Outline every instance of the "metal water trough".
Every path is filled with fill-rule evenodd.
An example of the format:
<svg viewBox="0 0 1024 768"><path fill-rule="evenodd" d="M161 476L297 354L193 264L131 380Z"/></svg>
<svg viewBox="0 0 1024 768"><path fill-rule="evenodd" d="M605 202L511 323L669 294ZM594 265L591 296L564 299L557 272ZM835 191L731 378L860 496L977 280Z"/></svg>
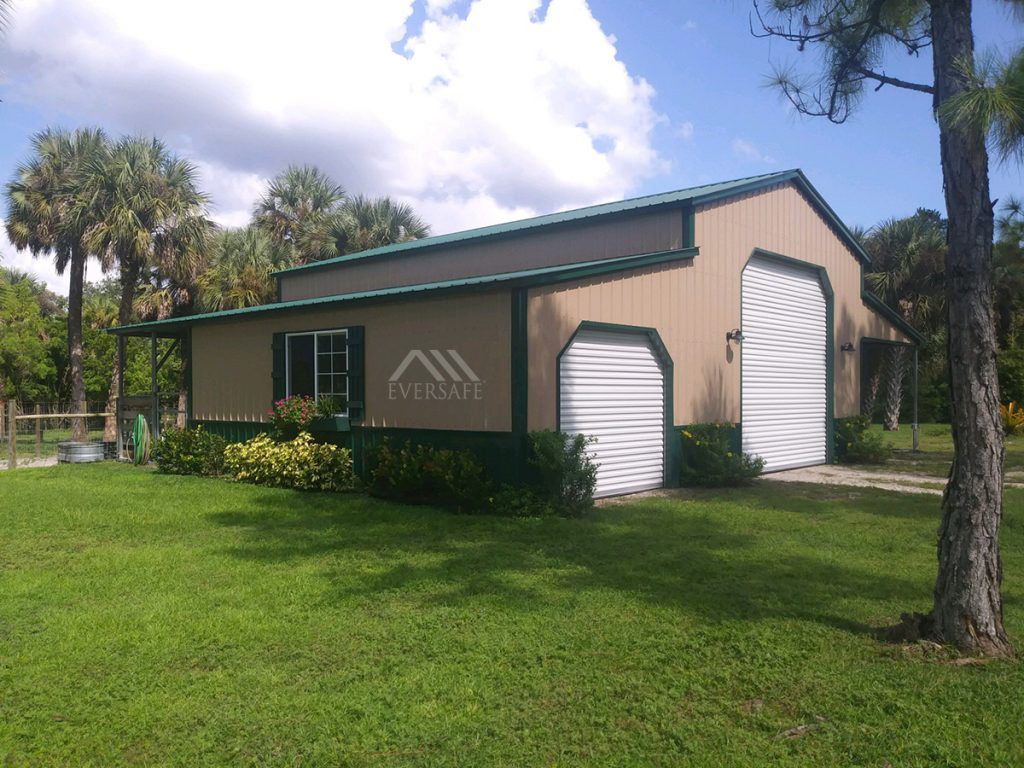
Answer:
<svg viewBox="0 0 1024 768"><path fill-rule="evenodd" d="M82 442L70 441L58 442L57 449L57 457L58 463L88 463L102 461L104 457L104 444L100 441L88 441Z"/></svg>

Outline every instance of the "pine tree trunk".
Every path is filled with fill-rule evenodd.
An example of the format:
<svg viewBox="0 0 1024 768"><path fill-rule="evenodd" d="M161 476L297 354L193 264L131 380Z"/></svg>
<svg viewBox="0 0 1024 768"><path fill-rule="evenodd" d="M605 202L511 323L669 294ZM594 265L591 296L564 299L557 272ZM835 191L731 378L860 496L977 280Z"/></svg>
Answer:
<svg viewBox="0 0 1024 768"><path fill-rule="evenodd" d="M1001 595L1002 568L998 542L1002 510L1003 478L1003 439L1000 423L991 270L993 227L993 210L989 194L988 161L984 135L978 130L940 125L941 160L949 221L946 272L949 333L948 360L951 385L954 459L943 500L943 517L939 531L938 569L930 627L937 639L966 651L998 656L1010 655L1014 652L1004 628ZM931 0L931 15L936 108L967 87L958 62L974 58L970 0Z"/></svg>
<svg viewBox="0 0 1024 768"><path fill-rule="evenodd" d="M888 431L895 431L899 429L899 419L901 410L903 393L903 385L907 370L908 356L908 350L904 345L890 347L887 352L887 363L886 368L888 375L885 397L885 406L883 422L884 429Z"/></svg>
<svg viewBox="0 0 1024 768"><path fill-rule="evenodd" d="M122 261L120 281L121 285L121 293L118 312L118 325L123 326L131 323L134 304L134 298L139 277L140 269L138 264L133 262L126 267ZM120 363L118 349L115 345L108 400L105 412L115 415L108 416L105 423L104 439L109 442L114 442L117 438L116 403L120 393L119 367Z"/></svg>
<svg viewBox="0 0 1024 768"><path fill-rule="evenodd" d="M70 274L68 304L68 333L69 363L71 390L71 410L80 413L86 412L86 405L83 362L82 312L85 270L87 255L82 247L77 245L72 248L69 267ZM85 418L76 418L71 420L71 439L75 441L83 441L87 439L87 427Z"/></svg>

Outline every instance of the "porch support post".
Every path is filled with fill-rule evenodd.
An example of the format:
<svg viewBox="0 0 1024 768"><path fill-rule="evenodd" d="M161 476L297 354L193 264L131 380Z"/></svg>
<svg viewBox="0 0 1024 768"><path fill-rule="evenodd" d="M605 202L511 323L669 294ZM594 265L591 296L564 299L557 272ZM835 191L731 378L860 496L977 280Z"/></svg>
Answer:
<svg viewBox="0 0 1024 768"><path fill-rule="evenodd" d="M120 459L124 456L122 439L124 431L123 416L123 402L125 394L124 383L124 378L126 347L126 337L118 333L117 338L118 368L118 396L115 402L116 424L116 444L117 458Z"/></svg>
<svg viewBox="0 0 1024 768"><path fill-rule="evenodd" d="M919 450L918 399L919 373L918 369L919 359L919 350L916 344L913 349L913 409L912 432L912 446L914 453Z"/></svg>
<svg viewBox="0 0 1024 768"><path fill-rule="evenodd" d="M159 406L158 380L157 337L155 333L151 333L150 338L151 378L152 414L152 421L151 430L152 436L154 443L159 437L160 428L159 421L160 417Z"/></svg>

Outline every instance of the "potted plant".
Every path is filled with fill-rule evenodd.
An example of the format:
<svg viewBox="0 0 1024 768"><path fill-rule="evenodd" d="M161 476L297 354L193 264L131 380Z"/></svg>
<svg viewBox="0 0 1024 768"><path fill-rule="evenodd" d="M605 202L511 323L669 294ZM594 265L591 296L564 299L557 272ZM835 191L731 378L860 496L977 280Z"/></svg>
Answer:
<svg viewBox="0 0 1024 768"><path fill-rule="evenodd" d="M332 432L345 431L349 430L348 403L346 397L337 395L325 395L318 400L314 417L310 425L310 430L316 432Z"/></svg>
<svg viewBox="0 0 1024 768"><path fill-rule="evenodd" d="M296 438L300 432L309 429L316 412L316 405L313 398L305 395L294 395L276 401L273 408L269 413L273 427L273 431L278 440L287 441Z"/></svg>

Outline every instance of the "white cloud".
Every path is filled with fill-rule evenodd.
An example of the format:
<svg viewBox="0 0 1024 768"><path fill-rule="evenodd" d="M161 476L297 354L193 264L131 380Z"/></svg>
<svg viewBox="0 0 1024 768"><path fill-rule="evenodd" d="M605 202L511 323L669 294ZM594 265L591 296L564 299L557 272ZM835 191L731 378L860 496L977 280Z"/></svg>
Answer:
<svg viewBox="0 0 1024 768"><path fill-rule="evenodd" d="M682 25L683 30L690 31L695 29L699 26L695 20L689 19Z"/></svg>
<svg viewBox="0 0 1024 768"><path fill-rule="evenodd" d="M762 152L752 141L742 138L734 138L731 143L731 148L734 155L739 158L767 164L772 164L776 162L775 158Z"/></svg>
<svg viewBox="0 0 1024 768"><path fill-rule="evenodd" d="M675 132L676 136L682 139L687 140L692 139L694 132L694 127L692 121L685 121L677 125Z"/></svg>
<svg viewBox="0 0 1024 768"><path fill-rule="evenodd" d="M410 30L415 0L294 0L285 7L270 1L21 0L8 39L6 99L52 108L125 131L157 134L198 163L222 223L243 223L264 180L290 163L317 163L351 191L391 194L413 203L440 232L625 196L643 180L667 168L652 146L652 129L661 118L652 107L653 89L618 60L613 38L604 33L584 0L478 0L467 5L449 0L424 0L425 21Z"/></svg>
<svg viewBox="0 0 1024 768"><path fill-rule="evenodd" d="M54 266L52 257L45 255L35 258L30 251L19 251L9 242L3 220L0 218L0 264L32 274L46 285L52 292L66 296L68 292L68 274L59 275ZM94 282L102 279L102 272L98 261L90 259L86 266L86 279Z"/></svg>

